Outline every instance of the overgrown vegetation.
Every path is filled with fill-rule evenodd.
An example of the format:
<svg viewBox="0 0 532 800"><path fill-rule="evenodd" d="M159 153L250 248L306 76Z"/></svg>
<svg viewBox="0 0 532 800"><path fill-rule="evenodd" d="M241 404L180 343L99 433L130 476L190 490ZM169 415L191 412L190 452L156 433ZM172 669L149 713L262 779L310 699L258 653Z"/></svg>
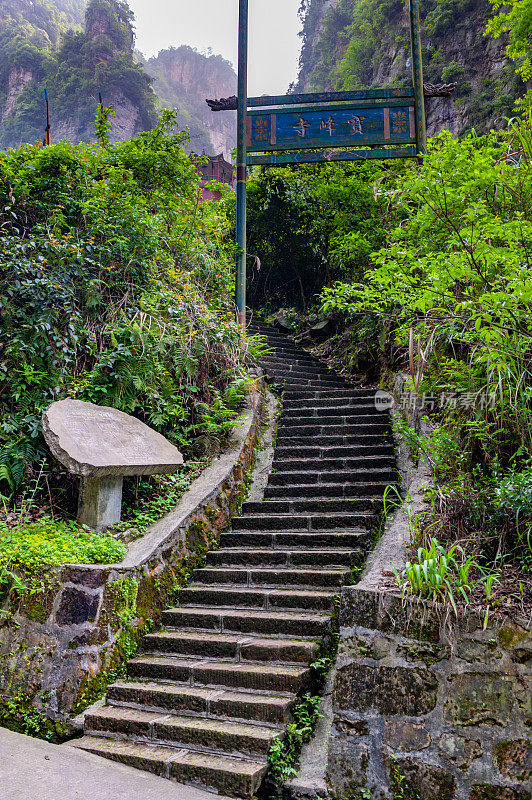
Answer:
<svg viewBox="0 0 532 800"><path fill-rule="evenodd" d="M358 164L261 168L254 171L248 184L248 208L249 220L248 249L250 258L248 286L251 306L276 311L282 303L296 304L300 310L315 304L315 296L325 285L337 278L363 274L370 264L369 255L384 242L383 213L386 205L382 197L375 199L372 186L379 174L387 174L389 168L380 165Z"/></svg>
<svg viewBox="0 0 532 800"><path fill-rule="evenodd" d="M244 348L232 316L232 246L228 238L229 227L221 205L200 202L197 171L181 147L186 135L176 130L174 114L166 111L155 130L113 147L103 137L101 146L59 144L48 148L30 146L0 154L0 276L6 289L0 300L0 491L11 505L44 461L37 501L56 517L71 516L76 493L73 479L49 462L40 427L41 412L53 401L67 396L114 407L135 415L170 438L186 453L199 435L221 442L233 423L247 388L246 365L253 342Z"/></svg>
<svg viewBox="0 0 532 800"><path fill-rule="evenodd" d="M384 383L399 370L411 375L401 402L432 419L435 431L428 437L405 425L410 443L419 455L428 457L434 471L430 513L417 521L414 551L421 547L422 557L411 561L410 589L430 595L441 591L423 572L430 560L437 571L446 553L447 563L441 587L455 601L523 612L530 603L530 573L532 566L532 507L529 499L532 469L531 285L529 255L532 242L532 116L529 111L506 122L506 131L454 140L446 131L432 140L422 168L411 162L387 167L366 164L347 168L330 165L296 172L278 171L255 177L250 207L252 220L266 218L266 208L309 202L311 223L305 225L304 214L287 216L291 223L274 235L264 225L253 248L262 262L255 295L261 297L262 283L275 264L271 293L289 277L277 245L290 254L290 243L303 242L302 274L309 314L328 318L336 332L315 351L339 368ZM362 207L352 201L359 180L370 199L366 221L361 225L356 215ZM295 280L291 282L291 305L305 306ZM338 275L342 277L323 289L318 303L311 290ZM284 295L277 289L279 300L289 302L290 284ZM316 255L327 261L328 273Z"/></svg>
<svg viewBox="0 0 532 800"><path fill-rule="evenodd" d="M459 542L469 556L479 557L481 564L496 564L509 579L513 573L529 573L532 562L530 535L532 521L527 498L532 450L531 366L530 268L532 173L530 165L531 119L513 120L506 133L479 138L471 134L460 142L443 133L433 141L422 169L412 167L386 184L394 211L388 220L387 246L373 255L373 268L366 272L362 281L337 283L322 294L322 311L341 313L350 321L370 319L392 344L381 352L387 371L404 367L411 373L410 395L406 393L403 401L431 415L438 427L430 438L410 432L418 450L430 456L436 480L432 495L432 512L421 527L419 546L431 547L431 538L450 543ZM524 600L518 588L517 604Z"/></svg>
<svg viewBox="0 0 532 800"><path fill-rule="evenodd" d="M334 602L330 638L322 643L321 651L310 665L310 684L306 693L296 700L292 713L292 722L288 724L285 736L272 742L268 754L269 774L268 772L269 795L275 797L280 796L283 784L297 775L297 768L303 745L310 740L315 730L319 717L319 709L327 676L336 656L339 640L339 621L340 595L336 595Z"/></svg>

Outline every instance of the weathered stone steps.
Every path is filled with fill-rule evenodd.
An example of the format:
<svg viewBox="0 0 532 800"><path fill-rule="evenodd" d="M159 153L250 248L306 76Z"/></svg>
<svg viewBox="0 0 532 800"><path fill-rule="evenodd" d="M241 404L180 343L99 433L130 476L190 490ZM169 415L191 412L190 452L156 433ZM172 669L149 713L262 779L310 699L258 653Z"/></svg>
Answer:
<svg viewBox="0 0 532 800"><path fill-rule="evenodd" d="M196 749L211 751L216 748L225 755L244 754L252 757L258 753L266 755L273 740L281 736L282 732L269 727L207 718L202 719L159 712L146 711L124 707L109 706L86 715L86 730L91 736L103 735L120 736L128 734L134 736L136 740L155 744L186 748L192 746Z"/></svg>
<svg viewBox="0 0 532 800"><path fill-rule="evenodd" d="M302 636L321 638L328 633L330 626L329 608L318 613L313 613L300 609L289 611L275 606L271 608L244 607L237 610L231 607L221 608L217 606L182 606L165 611L163 618L163 622L167 628L179 630L184 628L202 631L214 631L222 633L238 633L272 635L291 637Z"/></svg>
<svg viewBox="0 0 532 800"><path fill-rule="evenodd" d="M214 604L222 608L237 606L241 608L271 610L282 609L326 611L331 607L336 589L325 590L295 589L285 590L254 587L227 587L216 585L193 585L180 591L180 599L186 605L205 606Z"/></svg>
<svg viewBox="0 0 532 800"><path fill-rule="evenodd" d="M249 566L249 564L272 567L306 567L319 565L323 567L350 566L356 559L356 555L352 549L329 549L313 550L263 549L245 548L247 549L227 548L209 552L207 556L207 566L229 566L236 568L241 565Z"/></svg>
<svg viewBox="0 0 532 800"><path fill-rule="evenodd" d="M317 652L318 646L316 642L303 639L287 639L272 637L263 637L225 633L196 632L183 630L165 630L145 636L143 643L143 650L152 654L161 653L170 653L186 656L208 657L211 659L218 658L226 660L231 659L237 662L261 662L308 663L309 659Z"/></svg>
<svg viewBox="0 0 532 800"><path fill-rule="evenodd" d="M250 798L257 793L267 770L267 754L272 742L285 733L297 695L308 688L311 662L318 656L321 641L330 634L335 596L369 546L372 528L380 513L385 487L397 479L389 416L376 409L373 390L355 387L273 329L261 328L272 348L262 364L272 378L285 392L272 468L262 502L245 502L231 529L220 536L220 549L207 554L205 566L194 570L191 584L179 591L179 604L162 612L162 629L144 637L140 655L127 664L128 679L117 681L107 689L107 706L86 715L86 734L76 746L181 782L189 782L229 795Z"/></svg>
<svg viewBox="0 0 532 800"><path fill-rule="evenodd" d="M271 665L267 664L237 663L230 661L214 661L173 656L154 655L156 656L143 656L130 660L127 666L128 676L134 679L159 680L176 683L185 683L193 687L219 687L243 688L247 690L298 693L307 681L309 673L308 667L280 664Z"/></svg>
<svg viewBox="0 0 532 800"><path fill-rule="evenodd" d="M231 794L242 797L251 797L258 789L267 770L267 760L255 761L177 748L147 745L142 743L86 736L75 745L89 752L177 781L216 787L224 794Z"/></svg>

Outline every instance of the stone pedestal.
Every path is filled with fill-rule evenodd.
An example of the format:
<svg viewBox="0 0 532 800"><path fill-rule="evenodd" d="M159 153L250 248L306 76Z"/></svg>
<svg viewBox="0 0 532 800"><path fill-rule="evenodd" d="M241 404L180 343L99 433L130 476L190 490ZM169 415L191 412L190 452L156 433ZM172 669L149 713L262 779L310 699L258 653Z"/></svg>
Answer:
<svg viewBox="0 0 532 800"><path fill-rule="evenodd" d="M182 455L172 443L137 419L115 409L71 399L54 402L44 413L42 419L43 434L52 454L73 474L81 477L78 510L78 521L99 532L120 520L123 476L166 474L176 473L183 462Z"/></svg>
<svg viewBox="0 0 532 800"><path fill-rule="evenodd" d="M77 519L80 524L85 525L96 531L100 531L120 521L123 480L123 476L106 476L102 477L81 477Z"/></svg>

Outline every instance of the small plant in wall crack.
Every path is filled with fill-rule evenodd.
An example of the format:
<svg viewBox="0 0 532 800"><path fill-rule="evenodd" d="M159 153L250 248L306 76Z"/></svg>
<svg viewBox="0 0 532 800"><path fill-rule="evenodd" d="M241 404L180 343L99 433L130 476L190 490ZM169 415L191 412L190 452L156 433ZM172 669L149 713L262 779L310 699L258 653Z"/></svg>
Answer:
<svg viewBox="0 0 532 800"><path fill-rule="evenodd" d="M293 722L288 725L284 738L276 739L271 745L268 756L270 774L277 787L297 774L296 767L303 744L309 741L314 731L318 718L318 708L322 697L307 693L297 700L293 714Z"/></svg>
<svg viewBox="0 0 532 800"><path fill-rule="evenodd" d="M322 692L327 676L336 656L339 639L339 627L338 620L341 597L338 593L334 600L330 635L328 641L323 643L321 650L310 666L310 687L308 692L296 700L293 712L293 721L288 725L285 737L274 740L268 753L269 777L273 784L272 797L280 796L282 784L297 774L296 770L302 746L309 741L313 734L319 717L319 708L322 698Z"/></svg>

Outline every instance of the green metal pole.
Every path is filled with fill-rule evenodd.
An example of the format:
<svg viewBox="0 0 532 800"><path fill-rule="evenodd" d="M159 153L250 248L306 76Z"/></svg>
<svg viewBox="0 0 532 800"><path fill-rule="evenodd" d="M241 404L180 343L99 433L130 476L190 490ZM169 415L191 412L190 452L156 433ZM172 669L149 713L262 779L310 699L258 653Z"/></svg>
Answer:
<svg viewBox="0 0 532 800"><path fill-rule="evenodd" d="M239 0L238 77L237 139L237 162L236 167L237 175L236 198L237 202L236 215L236 289L235 294L237 323L241 326L244 334L246 327L246 225L247 203L246 167L247 111L247 74L248 52L248 0Z"/></svg>
<svg viewBox="0 0 532 800"><path fill-rule="evenodd" d="M411 48L412 70L416 109L416 135L418 152L422 155L427 153L427 142L423 82L423 75L420 32L419 13L419 0L410 0L409 4L411 35Z"/></svg>

